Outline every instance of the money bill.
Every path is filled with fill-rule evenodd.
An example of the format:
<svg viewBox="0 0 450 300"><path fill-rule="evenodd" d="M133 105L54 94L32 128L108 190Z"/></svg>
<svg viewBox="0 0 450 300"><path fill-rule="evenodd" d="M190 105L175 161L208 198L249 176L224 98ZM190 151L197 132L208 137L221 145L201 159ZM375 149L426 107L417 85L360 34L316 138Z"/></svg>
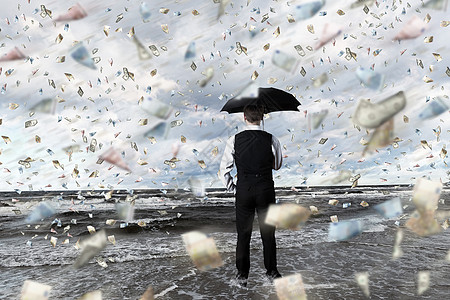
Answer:
<svg viewBox="0 0 450 300"><path fill-rule="evenodd" d="M385 147L389 145L393 142L394 136L394 122L392 117L391 119L387 121L378 127L375 130L363 151L362 156L363 156L367 153L371 153L377 149Z"/></svg>
<svg viewBox="0 0 450 300"><path fill-rule="evenodd" d="M406 98L403 92L401 91L393 95L378 103L373 104L366 99L361 99L352 117L353 121L357 124L369 128L376 128L390 119L405 107L406 103Z"/></svg>
<svg viewBox="0 0 450 300"><path fill-rule="evenodd" d="M272 63L278 67L286 71L291 72L295 69L298 64L298 62L296 58L278 50L275 50L275 51L272 56Z"/></svg>
<svg viewBox="0 0 450 300"><path fill-rule="evenodd" d="M151 13L149 6L146 2L142 2L139 8L139 12L144 23L146 23L150 21Z"/></svg>
<svg viewBox="0 0 450 300"><path fill-rule="evenodd" d="M132 171L130 169L123 159L118 151L113 148L110 148L102 154L99 158L103 161L103 160L125 170L130 171Z"/></svg>
<svg viewBox="0 0 450 300"><path fill-rule="evenodd" d="M77 269L88 263L91 258L92 258L105 248L107 244L107 237L105 232L106 231L102 230L97 233L80 242L79 245L81 249L81 252L72 266Z"/></svg>
<svg viewBox="0 0 450 300"><path fill-rule="evenodd" d="M301 274L295 274L275 279L274 282L275 289L279 300L306 300L307 298Z"/></svg>
<svg viewBox="0 0 450 300"><path fill-rule="evenodd" d="M223 262L217 249L213 238L209 238L202 233L197 231L193 231L182 235L183 240L185 244L186 249L192 260L195 266L201 271L205 271L222 266Z"/></svg>
<svg viewBox="0 0 450 300"><path fill-rule="evenodd" d="M421 19L421 18L416 15L413 15L413 16L401 29L396 35L393 40L398 40L413 39L419 36L424 32L427 27L427 23Z"/></svg>
<svg viewBox="0 0 450 300"><path fill-rule="evenodd" d="M150 287L148 287L144 294L142 296L139 300L154 300L154 294L153 289L150 285Z"/></svg>
<svg viewBox="0 0 450 300"><path fill-rule="evenodd" d="M115 204L116 211L118 215L119 219L129 222L133 220L134 218L134 216L135 206L127 202L123 203L118 202L118 203Z"/></svg>
<svg viewBox="0 0 450 300"><path fill-rule="evenodd" d="M357 283L363 292L366 297L370 297L369 282L369 273L367 272L358 272L360 273L355 273L355 278Z"/></svg>
<svg viewBox="0 0 450 300"><path fill-rule="evenodd" d="M419 118L424 120L432 118L441 114L449 110L450 107L449 100L444 100L444 99L440 97L436 97L436 98L429 102L424 109L419 115Z"/></svg>
<svg viewBox="0 0 450 300"><path fill-rule="evenodd" d="M23 285L21 293L21 300L45 300L49 299L50 293L52 287L48 285L43 284L33 281L30 280L26 280Z"/></svg>
<svg viewBox="0 0 450 300"><path fill-rule="evenodd" d="M400 246L401 243L403 239L403 230L399 228L396 233L395 241L393 250L392 257L394 260L402 256L403 254L403 252Z"/></svg>
<svg viewBox="0 0 450 300"><path fill-rule="evenodd" d="M71 53L71 57L76 61L82 65L83 65L92 69L96 69L96 68L95 64L88 51L81 42L72 49Z"/></svg>
<svg viewBox="0 0 450 300"><path fill-rule="evenodd" d="M88 292L78 299L79 300L102 300L102 292L101 290L97 290L97 291Z"/></svg>
<svg viewBox="0 0 450 300"><path fill-rule="evenodd" d="M416 183L413 190L413 198L412 200L419 212L430 211L430 210L435 211L437 208L438 203L443 186L441 182L437 181L431 181L423 178L419 178Z"/></svg>
<svg viewBox="0 0 450 300"><path fill-rule="evenodd" d="M271 225L275 226L281 229L299 229L304 226L304 225L309 218L311 213L308 209L301 206L297 204L289 203L279 204L270 205L265 219L265 223Z"/></svg>
<svg viewBox="0 0 450 300"><path fill-rule="evenodd" d="M360 81L367 87L374 90L380 90L383 88L384 84L384 80L385 76L370 69L366 69L361 67L356 70L355 74Z"/></svg>
<svg viewBox="0 0 450 300"><path fill-rule="evenodd" d="M400 216L403 212L403 210L400 198L398 197L397 197L379 204L374 206L375 210L382 216L386 218L394 218Z"/></svg>
<svg viewBox="0 0 450 300"><path fill-rule="evenodd" d="M141 105L142 109L143 109L150 114L161 119L167 119L170 115L171 114L173 109L172 106L168 105L161 101L149 97L145 99L144 100Z"/></svg>
<svg viewBox="0 0 450 300"><path fill-rule="evenodd" d="M26 221L28 223L34 223L51 216L57 212L50 202L42 202L27 216Z"/></svg>
<svg viewBox="0 0 450 300"><path fill-rule="evenodd" d="M302 4L295 7L295 19L299 21L308 19L315 15L323 6L325 4L325 0L321 1L315 1Z"/></svg>
<svg viewBox="0 0 450 300"><path fill-rule="evenodd" d="M362 233L363 229L363 223L359 220L349 220L347 221L333 222L329 224L328 237L329 240L342 241L348 240Z"/></svg>
<svg viewBox="0 0 450 300"><path fill-rule="evenodd" d="M418 295L422 295L423 293L429 289L430 279L430 271L419 271L417 275L417 293Z"/></svg>

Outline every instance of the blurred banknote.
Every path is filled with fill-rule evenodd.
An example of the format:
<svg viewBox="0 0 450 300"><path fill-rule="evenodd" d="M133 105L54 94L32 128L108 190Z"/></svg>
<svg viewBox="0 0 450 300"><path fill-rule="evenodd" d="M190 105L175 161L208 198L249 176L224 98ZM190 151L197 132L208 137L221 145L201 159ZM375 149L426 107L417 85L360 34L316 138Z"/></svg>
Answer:
<svg viewBox="0 0 450 300"><path fill-rule="evenodd" d="M144 23L146 23L150 21L151 13L149 5L145 2L142 2L139 8L139 11L142 19Z"/></svg>
<svg viewBox="0 0 450 300"><path fill-rule="evenodd" d="M449 100L444 100L444 98L438 97L437 97L428 103L427 103L423 111L419 114L419 118L424 119L429 119L439 115L449 110L450 106L449 104Z"/></svg>
<svg viewBox="0 0 450 300"><path fill-rule="evenodd" d="M273 281L277 295L279 300L305 300L307 299L301 274L295 274L287 276L280 278L278 278Z"/></svg>
<svg viewBox="0 0 450 300"><path fill-rule="evenodd" d="M69 21L81 19L87 16L87 14L85 10L83 9L79 3L78 3L73 6L69 8L68 12L64 14L59 16L55 21Z"/></svg>
<svg viewBox="0 0 450 300"><path fill-rule="evenodd" d="M422 295L427 289L428 291L430 280L430 271L419 271L417 275L417 293L418 295Z"/></svg>
<svg viewBox="0 0 450 300"><path fill-rule="evenodd" d="M138 56L140 60L147 60L151 58L151 54L147 51L146 47L139 41L136 36L133 36L133 41L135 44L137 48L138 54Z"/></svg>
<svg viewBox="0 0 450 300"><path fill-rule="evenodd" d="M406 103L406 99L404 94L402 91L393 95L378 103L373 104L369 100L365 99L360 100L356 109L352 117L353 121L357 124L369 128L375 128L379 126L384 123L391 118L405 107Z"/></svg>
<svg viewBox="0 0 450 300"><path fill-rule="evenodd" d="M402 256L403 254L403 252L400 246L403 239L403 231L400 227L396 232L396 236L393 250L392 257L394 260Z"/></svg>
<svg viewBox="0 0 450 300"><path fill-rule="evenodd" d="M197 231L193 231L182 235L183 240L187 251L191 258L195 266L201 271L205 271L222 266L223 262L217 249L213 238L209 238L204 234Z"/></svg>
<svg viewBox="0 0 450 300"><path fill-rule="evenodd" d="M431 181L423 178L419 178L414 187L412 200L416 208L410 219L404 224L412 231L421 236L426 236L438 233L443 230L436 219L436 210L438 206L438 203L442 189L442 183L438 181Z"/></svg>
<svg viewBox="0 0 450 300"><path fill-rule="evenodd" d="M369 6L373 4L375 0L356 0L355 2L351 4L350 8L354 8L359 7L364 5Z"/></svg>
<svg viewBox="0 0 450 300"><path fill-rule="evenodd" d="M325 4L325 0L321 0L323 1L315 1L302 4L295 7L295 18L297 21L304 20L310 18L316 14L323 6Z"/></svg>
<svg viewBox="0 0 450 300"><path fill-rule="evenodd" d="M358 272L360 273L355 273L355 278L357 283L363 292L366 297L370 297L369 282L369 273L367 272Z"/></svg>
<svg viewBox="0 0 450 300"><path fill-rule="evenodd" d="M205 75L205 79L204 77L201 81L200 79L199 86L201 87L205 87L207 83L211 80L214 74L214 69L213 67L208 67L204 72L203 70L202 75Z"/></svg>
<svg viewBox="0 0 450 300"><path fill-rule="evenodd" d="M448 4L448 0L431 0L427 2L426 2L424 6L422 7L427 8L429 8L437 10L442 10L446 11L447 9Z"/></svg>
<svg viewBox="0 0 450 300"><path fill-rule="evenodd" d="M166 104L165 103L153 98L149 97L142 102L142 109L154 116L163 119L167 119L173 110L171 106Z"/></svg>
<svg viewBox="0 0 450 300"><path fill-rule="evenodd" d="M49 202L42 202L38 204L38 206L27 216L26 221L28 223L34 223L51 216L56 213L56 211L52 204Z"/></svg>
<svg viewBox="0 0 450 300"><path fill-rule="evenodd" d="M78 299L79 300L102 300L102 292L101 290L97 290L97 291L88 292Z"/></svg>
<svg viewBox="0 0 450 300"><path fill-rule="evenodd" d="M323 73L316 78L313 79L313 86L317 88L319 87L328 81L328 76L326 72L324 73Z"/></svg>
<svg viewBox="0 0 450 300"><path fill-rule="evenodd" d="M394 38L394 40L398 40L413 39L419 36L424 32L427 27L427 23L419 17L417 15L413 15L413 16L401 29Z"/></svg>
<svg viewBox="0 0 450 300"><path fill-rule="evenodd" d="M316 112L308 114L308 128L310 132L312 127L312 129L317 129L328 114L328 110L326 109L324 109L319 112Z"/></svg>
<svg viewBox="0 0 450 300"><path fill-rule="evenodd" d="M384 84L384 75L376 72L370 69L366 69L361 67L359 67L356 71L355 73L359 80L367 87L374 90L381 90Z"/></svg>
<svg viewBox="0 0 450 300"><path fill-rule="evenodd" d="M328 238L331 240L342 241L350 239L362 233L363 229L363 223L359 220L349 220L347 221L333 222L329 224Z"/></svg>
<svg viewBox="0 0 450 300"><path fill-rule="evenodd" d="M196 54L196 46L195 41L192 41L188 46L188 47L185 53L185 61L190 59L195 58Z"/></svg>
<svg viewBox="0 0 450 300"><path fill-rule="evenodd" d="M96 69L96 68L95 64L88 51L81 42L72 49L71 54L72 58L79 63L83 65L92 69Z"/></svg>
<svg viewBox="0 0 450 300"><path fill-rule="evenodd" d="M296 58L278 50L275 50L275 51L272 56L272 63L278 67L283 69L289 72L292 72L295 68L297 66L298 62Z"/></svg>
<svg viewBox="0 0 450 300"><path fill-rule="evenodd" d="M322 29L322 34L317 42L314 47L316 50L323 46L339 35L342 31L342 27L340 25L336 24L331 24L327 23L326 25L325 23L323 30Z"/></svg>
<svg viewBox="0 0 450 300"><path fill-rule="evenodd" d="M6 61L10 61L22 59L24 59L27 57L16 47L15 47L6 54L4 56L0 57L0 62Z"/></svg>
<svg viewBox="0 0 450 300"><path fill-rule="evenodd" d="M399 197L397 197L390 200L384 202L380 204L374 206L375 210L381 215L386 218L394 218L400 216L403 212L401 201Z"/></svg>
<svg viewBox="0 0 450 300"><path fill-rule="evenodd" d="M154 294L153 289L150 285L150 287L148 287L144 294L142 296L139 300L154 300Z"/></svg>
<svg viewBox="0 0 450 300"><path fill-rule="evenodd" d="M105 161L130 172L131 171L130 169L123 159L118 151L111 147L101 155L99 157L100 159Z"/></svg>
<svg viewBox="0 0 450 300"><path fill-rule="evenodd" d="M28 280L26 280L23 285L21 293L21 300L45 300L49 299L50 294L51 286L39 283L34 281Z"/></svg>
<svg viewBox="0 0 450 300"><path fill-rule="evenodd" d="M133 220L134 218L134 214L135 206L127 202L123 203L118 202L118 203L115 204L116 211L118 215L119 219L129 222Z"/></svg>
<svg viewBox="0 0 450 300"><path fill-rule="evenodd" d="M46 98L48 99L44 99L39 102L31 108L30 107L30 111L37 112L41 112L50 114L54 114L56 109L57 104L57 100L54 98Z"/></svg>
<svg viewBox="0 0 450 300"><path fill-rule="evenodd" d="M77 258L74 264L74 268L79 268L88 263L91 258L92 258L105 248L107 244L107 236L104 230L102 230L80 242L81 252Z"/></svg>
<svg viewBox="0 0 450 300"><path fill-rule="evenodd" d="M167 137L170 126L165 122L160 122L155 125L150 130L145 133L145 137L150 138L148 139L153 139L156 137L161 137L164 139Z"/></svg>
<svg viewBox="0 0 450 300"><path fill-rule="evenodd" d="M190 177L188 181L192 193L197 197L204 197L205 195L205 187L201 178L197 177Z"/></svg>
<svg viewBox="0 0 450 300"><path fill-rule="evenodd" d="M378 127L374 132L366 146L362 154L363 156L368 152L372 152L376 150L377 149L385 147L389 145L393 142L394 134L394 123L393 119L390 119Z"/></svg>
<svg viewBox="0 0 450 300"><path fill-rule="evenodd" d="M432 211L436 211L438 203L443 186L440 181L431 181L423 178L419 178L416 183L414 187L413 194L413 198L412 200L414 204L419 212Z"/></svg>
<svg viewBox="0 0 450 300"><path fill-rule="evenodd" d="M420 236L427 236L431 235L436 234L442 231L442 228L437 220L436 220L434 211L428 211L419 213L417 210L411 215L411 218L405 223L406 227L415 233Z"/></svg>
<svg viewBox="0 0 450 300"><path fill-rule="evenodd" d="M279 204L270 205L265 219L265 223L271 225L275 226L281 229L299 229L304 226L309 217L311 213L308 209L297 204L289 203Z"/></svg>

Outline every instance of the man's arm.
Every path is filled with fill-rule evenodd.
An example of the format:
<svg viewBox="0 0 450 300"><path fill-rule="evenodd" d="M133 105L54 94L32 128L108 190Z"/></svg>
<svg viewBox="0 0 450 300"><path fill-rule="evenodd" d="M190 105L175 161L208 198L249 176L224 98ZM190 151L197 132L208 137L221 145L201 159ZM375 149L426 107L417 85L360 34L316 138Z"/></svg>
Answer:
<svg viewBox="0 0 450 300"><path fill-rule="evenodd" d="M272 150L274 158L274 160L273 169L278 170L281 168L282 164L282 157L281 146L279 141L276 137L272 135Z"/></svg>
<svg viewBox="0 0 450 300"><path fill-rule="evenodd" d="M234 135L228 139L226 145L222 159L220 164L219 177L220 179L227 189L227 191L235 193L236 187L233 181L233 179L230 173L233 169L234 161L234 147L235 137Z"/></svg>

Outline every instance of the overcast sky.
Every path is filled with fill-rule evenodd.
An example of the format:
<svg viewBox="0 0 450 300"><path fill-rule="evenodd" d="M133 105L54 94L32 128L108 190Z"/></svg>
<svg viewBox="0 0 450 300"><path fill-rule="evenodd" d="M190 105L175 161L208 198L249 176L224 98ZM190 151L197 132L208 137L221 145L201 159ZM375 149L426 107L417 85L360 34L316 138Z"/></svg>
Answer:
<svg viewBox="0 0 450 300"><path fill-rule="evenodd" d="M32 1L3 1L0 13L0 55L5 55L16 47L26 58L1 62L0 133L1 190L165 188L188 187L189 177L201 180L205 186L222 187L217 174L226 139L244 128L243 115L220 112L222 105L248 85L279 88L294 94L301 103L300 112L275 112L265 116L264 129L280 139L284 156L282 169L273 173L276 186L339 184L352 185L347 177L360 174L359 184L414 184L417 177L425 176L445 182L449 180L446 151L449 147L449 75L445 73L450 64L450 26L444 27L450 19L446 1L436 1L435 7L423 7L423 1L378 1L372 4L351 6L351 1L327 1L313 17L302 20L297 6L312 1L236 1L220 4L212 0L196 1L145 1L151 15L142 15L144 1L87 1ZM405 93L406 106L394 116L392 136L402 141L363 154L365 141L369 141L375 129L355 125L351 118L361 98L377 103L400 91ZM384 75L384 84L379 91L362 85L355 73L360 66ZM398 41L392 40L415 15L424 24L425 31L417 38ZM118 151L131 172L97 159L112 147ZM428 119L419 118L419 113L439 98L448 107L442 114ZM55 21L77 2L88 15L78 20ZM310 115L325 110L329 111L316 130L307 125ZM71 54L81 44L88 51L87 66L76 61ZM295 61L290 71L276 66L277 55L285 55ZM158 106L164 105L166 115L156 116L150 112ZM51 17L41 17L41 4L51 11ZM125 68L134 75L134 80L123 78ZM346 48L357 55L354 59L346 59ZM25 128L25 121L37 120L37 125ZM247 51L236 53L237 41ZM302 57L295 48L299 44L306 54ZM96 142L95 152L88 150L94 138ZM151 45L155 46L160 55L152 54ZM206 83L207 73L213 71L212 77ZM320 86L318 78L327 78ZM185 55L189 47L195 52ZM139 56L138 43L144 55ZM224 14L218 14L222 5ZM259 75L252 79L255 70Z"/></svg>

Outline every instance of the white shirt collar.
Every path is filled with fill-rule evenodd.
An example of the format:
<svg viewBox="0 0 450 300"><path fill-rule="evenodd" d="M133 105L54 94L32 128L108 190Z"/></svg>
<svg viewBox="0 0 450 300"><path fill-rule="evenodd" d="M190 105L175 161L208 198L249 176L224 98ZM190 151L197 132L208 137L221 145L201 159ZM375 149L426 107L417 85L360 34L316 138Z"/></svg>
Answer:
<svg viewBox="0 0 450 300"><path fill-rule="evenodd" d="M245 125L244 130L261 130L261 129L260 125Z"/></svg>

